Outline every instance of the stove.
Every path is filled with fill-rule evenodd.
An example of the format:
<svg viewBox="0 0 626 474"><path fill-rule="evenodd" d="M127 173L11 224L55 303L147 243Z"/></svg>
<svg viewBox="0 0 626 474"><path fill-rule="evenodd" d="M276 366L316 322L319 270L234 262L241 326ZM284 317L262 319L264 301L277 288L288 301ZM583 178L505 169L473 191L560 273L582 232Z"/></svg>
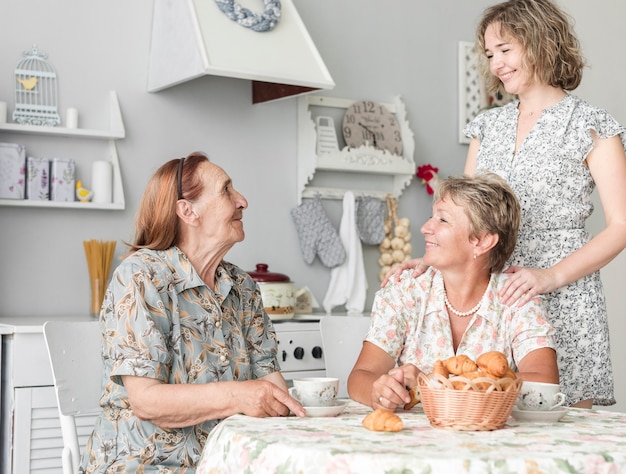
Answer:
<svg viewBox="0 0 626 474"><path fill-rule="evenodd" d="M278 343L278 356L282 374L288 382L295 378L302 377L325 377L325 366L319 322L320 317L310 317L304 318L300 316L299 319L294 319L282 321L273 321Z"/></svg>

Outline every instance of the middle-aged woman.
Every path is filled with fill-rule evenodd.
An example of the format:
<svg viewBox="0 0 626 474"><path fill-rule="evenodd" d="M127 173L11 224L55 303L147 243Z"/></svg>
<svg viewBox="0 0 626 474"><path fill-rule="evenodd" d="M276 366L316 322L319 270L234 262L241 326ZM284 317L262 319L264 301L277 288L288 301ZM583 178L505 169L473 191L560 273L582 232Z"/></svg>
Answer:
<svg viewBox="0 0 626 474"><path fill-rule="evenodd" d="M490 92L505 91L518 97L512 103L483 112L467 126L465 132L471 138L464 172L470 175L479 170L493 171L504 177L516 193L522 206L522 219L518 243L508 269L512 276L503 290L503 300L510 304L522 303L539 294L545 294L550 323L554 326L561 385L570 405L591 409L592 404L611 405L615 403L610 353L608 317L599 271L626 247L626 130L604 110L594 107L568 92L575 89L581 81L584 64L579 45L567 15L549 0L510 0L487 8L477 27L477 38ZM603 209L606 227L592 238L585 228L585 221L593 212L592 193L596 186Z"/></svg>
<svg viewBox="0 0 626 474"><path fill-rule="evenodd" d="M171 160L160 167L148 182L137 216L135 241L130 245L132 252L114 272L103 303L100 318L103 335L104 392L100 402L103 409L85 449L80 472L131 472L194 473L208 434L222 418L239 413L259 417L288 415L290 411L304 417L304 409L287 393L287 385L279 370L275 332L263 306L258 288L249 275L223 258L234 244L244 239L242 216L248 201L233 188L232 181L222 168L210 162L204 154L194 153L184 158Z"/></svg>
<svg viewBox="0 0 626 474"><path fill-rule="evenodd" d="M497 174L489 173L475 177L449 178L443 181L435 192L432 217L420 228L425 237L426 251L422 261L431 268L416 278L411 271L404 271L398 281L392 280L377 292L372 310L371 325L360 354L348 379L348 391L351 398L374 408L392 409L411 400L407 389L416 386L419 372L431 373L437 359L444 360L455 355L465 354L475 361L483 352L500 351L506 355L510 366L525 380L559 383L559 379L551 327L545 319L545 311L538 296L519 307L506 306L499 296L510 275L500 273L514 249L520 218L520 205L510 187Z"/></svg>

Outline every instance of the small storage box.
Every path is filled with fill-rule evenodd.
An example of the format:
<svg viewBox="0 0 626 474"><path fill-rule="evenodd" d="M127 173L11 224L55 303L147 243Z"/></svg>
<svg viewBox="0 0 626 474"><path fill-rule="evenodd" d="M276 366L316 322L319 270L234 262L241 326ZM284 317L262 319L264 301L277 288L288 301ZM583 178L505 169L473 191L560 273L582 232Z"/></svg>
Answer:
<svg viewBox="0 0 626 474"><path fill-rule="evenodd" d="M0 198L20 199L24 199L25 193L25 169L26 167L25 146L20 144L10 143L0 143Z"/></svg>
<svg viewBox="0 0 626 474"><path fill-rule="evenodd" d="M50 190L49 181L50 167L48 158L41 158L27 157L26 180L26 198L29 200L49 200L49 191Z"/></svg>
<svg viewBox="0 0 626 474"><path fill-rule="evenodd" d="M75 161L71 159L66 159L54 158L51 162L51 166L50 173L51 177L50 184L50 199L53 201L75 201Z"/></svg>

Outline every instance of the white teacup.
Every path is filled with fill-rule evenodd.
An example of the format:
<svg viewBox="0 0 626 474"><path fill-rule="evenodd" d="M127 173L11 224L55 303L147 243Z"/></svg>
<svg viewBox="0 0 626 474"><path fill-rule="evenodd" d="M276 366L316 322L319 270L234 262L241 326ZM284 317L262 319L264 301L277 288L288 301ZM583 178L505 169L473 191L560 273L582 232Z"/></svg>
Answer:
<svg viewBox="0 0 626 474"><path fill-rule="evenodd" d="M549 411L564 404L566 397L560 390L559 384L555 384L538 382L524 381L516 403L517 408L521 410L538 411Z"/></svg>
<svg viewBox="0 0 626 474"><path fill-rule="evenodd" d="M290 395L298 400L303 406L308 407L331 406L335 404L339 386L339 379L330 377L306 377L293 379L293 387L289 389Z"/></svg>

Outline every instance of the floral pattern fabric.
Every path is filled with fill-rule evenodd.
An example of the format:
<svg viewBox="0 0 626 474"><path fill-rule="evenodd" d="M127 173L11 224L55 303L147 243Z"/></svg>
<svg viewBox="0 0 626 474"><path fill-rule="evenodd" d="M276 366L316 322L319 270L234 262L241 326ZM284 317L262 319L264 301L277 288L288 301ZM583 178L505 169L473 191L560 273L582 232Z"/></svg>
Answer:
<svg viewBox="0 0 626 474"><path fill-rule="evenodd" d="M136 417L129 405L127 394L120 380L123 374L154 378L169 384L186 384L255 379L280 370L276 357L276 337L272 324L264 310L259 290L249 275L234 265L223 261L216 270L216 293L203 282L185 255L176 246L164 251L139 250L122 262L115 271L106 293L100 318L103 333L104 391L100 401L103 411L87 444L80 472L123 472L194 473L207 437L220 420L209 420L198 425L177 429L164 429Z"/></svg>
<svg viewBox="0 0 626 474"><path fill-rule="evenodd" d="M386 286L377 292L372 309L371 324L366 340L376 345L388 353L398 365L412 363L425 373L431 373L437 359L443 360L456 355L464 354L475 360L484 352L498 350L506 355L510 366L515 370L519 361L532 351L541 348L554 348L553 330L544 318L545 314L540 298L535 298L521 308L507 306L499 302L497 296L508 277L504 274L492 274L486 293L477 312L472 315L455 354L453 346L450 321L444 302L444 285L441 273L432 267L417 278L412 277L412 270L406 270L402 273L400 281L390 280Z"/></svg>
<svg viewBox="0 0 626 474"><path fill-rule="evenodd" d="M544 111L516 154L515 145L518 116L518 101L482 113L466 127L465 134L480 141L476 171L487 170L497 173L507 180L519 199L522 210L522 220L516 248L509 264L543 268L550 267L583 246L591 238L585 227L585 222L594 209L591 197L595 185L585 161L593 147L592 130L600 139L619 135L626 151L625 129L605 111L591 106L574 95L568 94L562 101ZM549 322L554 326L561 386L570 404L593 398L596 405L615 404L610 352L608 320L600 273L596 272L546 295Z"/></svg>
<svg viewBox="0 0 626 474"><path fill-rule="evenodd" d="M494 474L531 473L613 473L626 472L626 414L599 410L569 409L560 422L550 424L521 422L510 417L502 429L491 431L457 431L431 427L420 404L408 411L400 410L395 412L403 421L403 430L395 433L369 431L361 425L363 418L372 411L369 407L351 401L338 417L303 418L287 417L255 419L242 415L235 415L225 420L210 433L198 469L197 474L252 473L257 474L291 473L312 474L328 473L409 474L489 473Z"/></svg>

